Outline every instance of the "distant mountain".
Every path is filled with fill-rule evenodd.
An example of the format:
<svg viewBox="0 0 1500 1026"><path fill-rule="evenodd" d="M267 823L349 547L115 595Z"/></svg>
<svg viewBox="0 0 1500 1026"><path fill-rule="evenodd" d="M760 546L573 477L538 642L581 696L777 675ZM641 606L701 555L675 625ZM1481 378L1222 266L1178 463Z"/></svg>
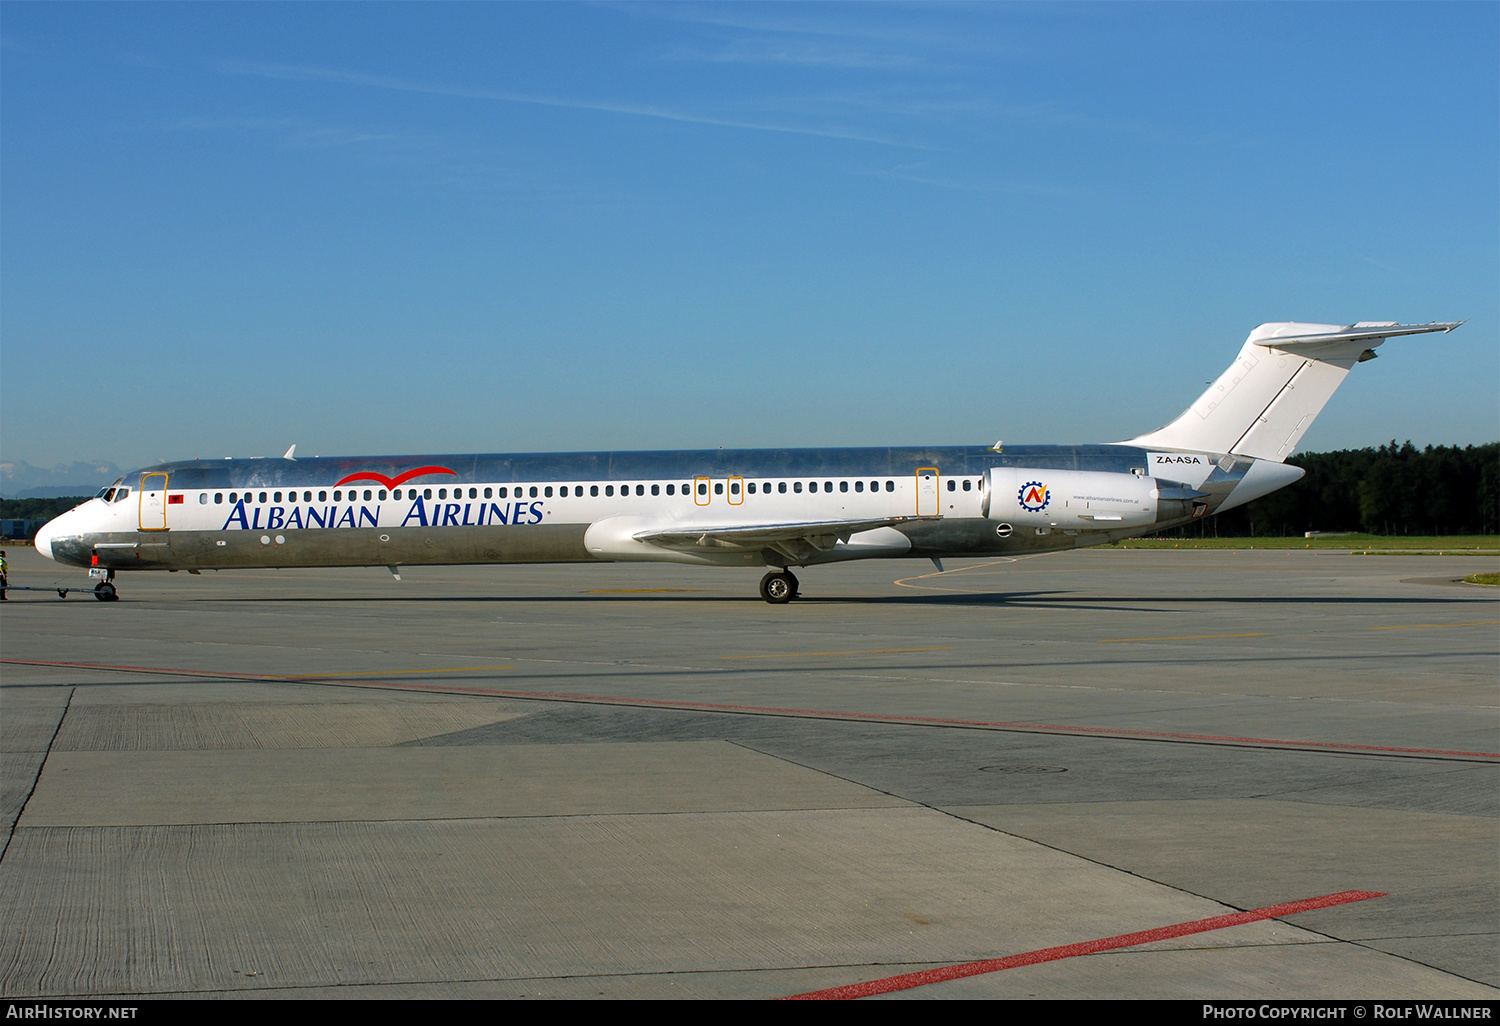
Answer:
<svg viewBox="0 0 1500 1026"><path fill-rule="evenodd" d="M49 468L35 467L23 461L0 461L0 496L9 499L91 495L122 476L120 468L108 461L80 461Z"/></svg>

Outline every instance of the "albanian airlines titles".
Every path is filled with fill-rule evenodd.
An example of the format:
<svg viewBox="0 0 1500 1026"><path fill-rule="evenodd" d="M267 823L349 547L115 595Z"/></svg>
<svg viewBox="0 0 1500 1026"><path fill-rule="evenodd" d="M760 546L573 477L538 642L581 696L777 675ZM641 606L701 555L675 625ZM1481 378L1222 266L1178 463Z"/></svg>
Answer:
<svg viewBox="0 0 1500 1026"><path fill-rule="evenodd" d="M248 495L236 501L221 530L266 530L282 528L343 528L378 527L382 508L379 504L261 506L257 504L247 505ZM486 526L539 524L544 520L543 501L427 503L421 495L416 495L398 527Z"/></svg>

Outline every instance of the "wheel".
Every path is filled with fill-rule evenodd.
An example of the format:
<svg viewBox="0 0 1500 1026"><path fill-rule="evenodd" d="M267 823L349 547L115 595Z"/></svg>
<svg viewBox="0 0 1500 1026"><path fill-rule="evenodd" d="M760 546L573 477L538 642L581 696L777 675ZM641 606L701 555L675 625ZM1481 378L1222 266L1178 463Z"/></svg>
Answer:
<svg viewBox="0 0 1500 1026"><path fill-rule="evenodd" d="M114 601L118 599L118 595L115 586L107 582L100 582L94 589L96 598L100 601Z"/></svg>
<svg viewBox="0 0 1500 1026"><path fill-rule="evenodd" d="M786 571L776 572L772 571L765 574L760 583L760 592L763 599L769 603L776 604L786 604L796 595L796 578Z"/></svg>

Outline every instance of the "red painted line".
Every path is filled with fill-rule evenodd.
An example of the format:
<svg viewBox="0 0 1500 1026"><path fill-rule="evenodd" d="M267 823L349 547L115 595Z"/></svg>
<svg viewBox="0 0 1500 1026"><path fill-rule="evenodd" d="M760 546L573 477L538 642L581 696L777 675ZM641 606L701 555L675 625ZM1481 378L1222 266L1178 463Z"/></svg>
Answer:
<svg viewBox="0 0 1500 1026"><path fill-rule="evenodd" d="M1025 966L1138 945L1286 916L1302 912L1381 897L1383 893L1363 891L1348 891L1339 893L1096 940L1038 950L997 959L965 963L790 996L781 1000L846 1000L888 993Z"/></svg>
<svg viewBox="0 0 1500 1026"><path fill-rule="evenodd" d="M1074 734L1091 734L1109 737L1200 741L1288 748L1299 750L1323 750L1462 757L1500 760L1500 753L1354 744L1333 742L1155 731L1121 728L1014 722L762 706L488 688L450 684L423 684L380 680L376 674L369 680L348 679L337 681L293 675L279 675L55 661L0 659L0 664L64 667L165 674L218 679L235 679L328 686L360 686L494 696L535 700L568 701L595 704L764 714L920 725L954 726Z"/></svg>

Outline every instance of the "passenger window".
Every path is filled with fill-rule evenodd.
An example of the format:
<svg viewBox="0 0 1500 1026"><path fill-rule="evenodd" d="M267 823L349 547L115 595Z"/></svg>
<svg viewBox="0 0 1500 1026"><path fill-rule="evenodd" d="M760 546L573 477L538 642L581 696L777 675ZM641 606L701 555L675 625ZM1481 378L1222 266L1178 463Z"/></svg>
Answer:
<svg viewBox="0 0 1500 1026"><path fill-rule="evenodd" d="M372 494L371 490L367 489L363 492L363 497L365 501L370 501L372 498Z"/></svg>
<svg viewBox="0 0 1500 1026"><path fill-rule="evenodd" d="M597 497L599 494L599 487L596 485L590 485L590 497Z"/></svg>
<svg viewBox="0 0 1500 1026"><path fill-rule="evenodd" d="M232 503L237 503L238 501L237 493L231 492L229 496L229 501Z"/></svg>
<svg viewBox="0 0 1500 1026"><path fill-rule="evenodd" d="M215 493L214 498L214 504L222 504L224 497L223 493Z"/></svg>
<svg viewBox="0 0 1500 1026"><path fill-rule="evenodd" d="M971 480L965 479L962 486L964 491L972 491L972 485Z"/></svg>
<svg viewBox="0 0 1500 1026"><path fill-rule="evenodd" d="M653 484L651 487L651 495L656 496L660 494L660 486L657 484Z"/></svg>
<svg viewBox="0 0 1500 1026"><path fill-rule="evenodd" d="M675 494L675 484L666 484L666 494L670 496Z"/></svg>
<svg viewBox="0 0 1500 1026"><path fill-rule="evenodd" d="M260 492L258 501L261 503L267 503L267 492Z"/></svg>
<svg viewBox="0 0 1500 1026"><path fill-rule="evenodd" d="M793 491L796 493L801 493L803 487L802 482L798 481L793 484Z"/></svg>
<svg viewBox="0 0 1500 1026"><path fill-rule="evenodd" d="M387 494L386 490L382 489L378 491L378 497L382 502L387 498Z"/></svg>
<svg viewBox="0 0 1500 1026"><path fill-rule="evenodd" d="M784 494L787 490L787 485L784 481L778 483L778 492Z"/></svg>
<svg viewBox="0 0 1500 1026"><path fill-rule="evenodd" d="M730 487L730 493L733 495L739 495L741 490L738 482L731 482Z"/></svg>
<svg viewBox="0 0 1500 1026"><path fill-rule="evenodd" d="M716 482L714 485L714 493L717 495L722 495L724 490L722 482Z"/></svg>
<svg viewBox="0 0 1500 1026"><path fill-rule="evenodd" d="M199 500L200 504L207 504L208 500L207 493L200 493Z"/></svg>
<svg viewBox="0 0 1500 1026"><path fill-rule="evenodd" d="M864 481L856 481L853 489L857 492L863 492L864 488Z"/></svg>
<svg viewBox="0 0 1500 1026"><path fill-rule="evenodd" d="M493 497L493 490L490 486L483 489L483 496L486 500Z"/></svg>
<svg viewBox="0 0 1500 1026"><path fill-rule="evenodd" d="M824 484L824 491L831 493L834 487L832 481L826 481Z"/></svg>
<svg viewBox="0 0 1500 1026"><path fill-rule="evenodd" d="M530 497L534 498L538 497L538 488L535 486L531 486L529 491Z"/></svg>
<svg viewBox="0 0 1500 1026"><path fill-rule="evenodd" d="M326 490L320 490L318 493L318 501L322 502L327 500L327 494ZM231 500L233 497L231 494Z"/></svg>
<svg viewBox="0 0 1500 1026"><path fill-rule="evenodd" d="M756 485L753 481L747 484L747 490L749 494L756 494Z"/></svg>
<svg viewBox="0 0 1500 1026"><path fill-rule="evenodd" d="M498 497L503 498L508 498L508 488L503 486L497 489Z"/></svg>
<svg viewBox="0 0 1500 1026"><path fill-rule="evenodd" d="M432 498L432 491L429 487L423 490L423 498L429 500ZM337 501L339 497L337 490L334 494L335 501Z"/></svg>
<svg viewBox="0 0 1500 1026"><path fill-rule="evenodd" d="M847 480L839 482L839 488L840 492L847 493L849 489L849 484Z"/></svg>
<svg viewBox="0 0 1500 1026"><path fill-rule="evenodd" d="M544 496L550 498L553 494L553 490L552 486L546 486L544 489Z"/></svg>
<svg viewBox="0 0 1500 1026"><path fill-rule="evenodd" d="M955 491L957 486L955 480L949 479L947 483L947 487L950 492Z"/></svg>
<svg viewBox="0 0 1500 1026"><path fill-rule="evenodd" d="M702 496L707 495L707 485L704 483L699 483L697 489L698 495Z"/></svg>
<svg viewBox="0 0 1500 1026"><path fill-rule="evenodd" d="M440 488L438 493L438 497L440 500L447 499L448 493L446 488Z"/></svg>
<svg viewBox="0 0 1500 1026"><path fill-rule="evenodd" d="M278 491L274 493L274 501L278 503L282 502L282 492Z"/></svg>
<svg viewBox="0 0 1500 1026"><path fill-rule="evenodd" d="M605 489L605 493L606 497L610 497L614 496L615 490L614 485L606 485Z"/></svg>
<svg viewBox="0 0 1500 1026"><path fill-rule="evenodd" d="M635 486L636 496L644 496L644 486L639 484Z"/></svg>
<svg viewBox="0 0 1500 1026"><path fill-rule="evenodd" d="M886 492L893 492L895 489L895 484L893 480L888 480L886 483Z"/></svg>

